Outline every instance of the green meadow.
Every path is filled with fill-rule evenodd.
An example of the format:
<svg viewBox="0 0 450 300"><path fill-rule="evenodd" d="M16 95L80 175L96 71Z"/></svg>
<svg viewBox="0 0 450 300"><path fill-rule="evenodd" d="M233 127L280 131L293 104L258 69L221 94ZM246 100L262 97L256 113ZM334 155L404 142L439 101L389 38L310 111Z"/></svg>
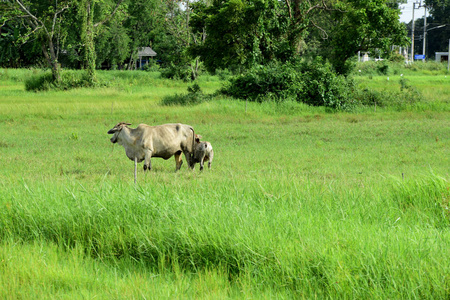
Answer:
<svg viewBox="0 0 450 300"><path fill-rule="evenodd" d="M369 106L338 112L291 102L248 103L219 96L195 105L161 105L165 96L185 94L190 83L161 79L159 73L108 71L97 73L108 86L36 93L24 91L24 80L43 71L0 69L0 298L7 299L321 299L449 299L450 290L450 74L406 71L388 75L356 74L355 84L378 91L398 91L407 84L421 94L421 100L398 108ZM139 164L136 186L134 182L134 163L128 159L122 146L111 144L107 131L120 121L149 125L179 122L192 125L197 133L212 144L215 152L211 170L188 169L186 162L177 173L174 159L152 158L152 171L145 173ZM217 76L203 75L197 82L204 93L214 93L224 82Z"/></svg>

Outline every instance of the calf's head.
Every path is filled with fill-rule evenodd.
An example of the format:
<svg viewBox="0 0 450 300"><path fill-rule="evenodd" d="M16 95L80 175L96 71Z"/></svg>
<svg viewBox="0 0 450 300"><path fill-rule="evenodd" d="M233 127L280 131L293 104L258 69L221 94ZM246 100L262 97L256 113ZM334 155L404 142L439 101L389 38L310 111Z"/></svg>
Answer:
<svg viewBox="0 0 450 300"><path fill-rule="evenodd" d="M107 132L109 133L107 134L113 134L112 138L109 140L113 143L116 143L119 135L122 129L127 126L132 124L129 123L121 122L120 122Z"/></svg>
<svg viewBox="0 0 450 300"><path fill-rule="evenodd" d="M201 135L195 134L195 140L196 144L200 143L200 141L202 137Z"/></svg>

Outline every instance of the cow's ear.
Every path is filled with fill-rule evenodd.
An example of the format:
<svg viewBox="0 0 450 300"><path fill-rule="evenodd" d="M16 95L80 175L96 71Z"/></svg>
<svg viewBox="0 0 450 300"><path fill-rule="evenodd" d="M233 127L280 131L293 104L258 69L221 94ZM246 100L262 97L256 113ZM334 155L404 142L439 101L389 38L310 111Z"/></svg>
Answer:
<svg viewBox="0 0 450 300"><path fill-rule="evenodd" d="M117 124L114 128L110 129L107 133L109 134L113 134L119 130L117 127Z"/></svg>

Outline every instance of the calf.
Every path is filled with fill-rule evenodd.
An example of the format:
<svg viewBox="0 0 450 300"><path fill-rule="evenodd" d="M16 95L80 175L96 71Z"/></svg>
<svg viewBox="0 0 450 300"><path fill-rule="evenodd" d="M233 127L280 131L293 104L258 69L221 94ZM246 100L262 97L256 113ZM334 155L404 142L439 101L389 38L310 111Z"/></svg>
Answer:
<svg viewBox="0 0 450 300"><path fill-rule="evenodd" d="M195 134L195 143L193 155L193 163L192 168L195 164L196 163L200 163L200 171L202 171L204 167L204 162L208 161L208 168L211 169L211 165L213 158L214 154L213 149L211 143L205 141L201 142L200 139L203 138L199 135Z"/></svg>

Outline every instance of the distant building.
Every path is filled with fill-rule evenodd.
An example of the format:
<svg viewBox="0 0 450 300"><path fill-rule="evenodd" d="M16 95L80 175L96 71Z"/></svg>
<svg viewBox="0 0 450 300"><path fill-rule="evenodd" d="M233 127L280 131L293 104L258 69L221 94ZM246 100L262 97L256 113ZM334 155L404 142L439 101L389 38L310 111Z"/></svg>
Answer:
<svg viewBox="0 0 450 300"><path fill-rule="evenodd" d="M368 52L361 53L361 51L358 51L358 62L365 62L370 60L368 53Z"/></svg>
<svg viewBox="0 0 450 300"><path fill-rule="evenodd" d="M437 52L435 53L436 61L437 62L441 62L448 61L449 59L449 52Z"/></svg>
<svg viewBox="0 0 450 300"><path fill-rule="evenodd" d="M158 54L150 47L142 47L138 49L138 56L137 67L140 69L142 69L145 65L149 63L150 58L155 56Z"/></svg>

